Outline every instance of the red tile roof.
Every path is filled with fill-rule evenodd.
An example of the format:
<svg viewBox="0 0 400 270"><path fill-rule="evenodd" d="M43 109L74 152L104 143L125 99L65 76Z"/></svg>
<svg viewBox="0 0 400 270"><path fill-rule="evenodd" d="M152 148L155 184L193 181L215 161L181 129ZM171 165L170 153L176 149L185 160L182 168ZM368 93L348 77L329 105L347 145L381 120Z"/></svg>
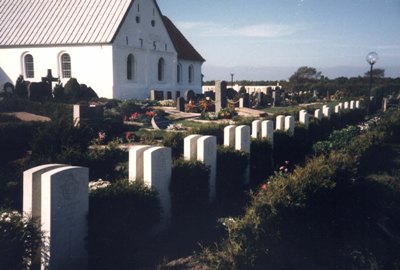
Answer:
<svg viewBox="0 0 400 270"><path fill-rule="evenodd" d="M168 17L164 16L163 17L163 21L166 28L171 39L178 54L178 58L180 59L196 61L204 62L205 60L196 50L184 36L172 22Z"/></svg>

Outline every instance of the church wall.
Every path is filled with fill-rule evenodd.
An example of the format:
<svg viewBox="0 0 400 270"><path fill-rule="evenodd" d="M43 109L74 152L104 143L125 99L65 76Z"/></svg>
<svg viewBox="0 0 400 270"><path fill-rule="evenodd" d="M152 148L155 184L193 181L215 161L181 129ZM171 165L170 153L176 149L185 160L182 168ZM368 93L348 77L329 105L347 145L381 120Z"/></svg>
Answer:
<svg viewBox="0 0 400 270"><path fill-rule="evenodd" d="M181 65L182 69L181 82L177 84L177 90L183 92L187 90L192 90L197 93L201 93L201 85L202 81L201 74L202 62L183 60L178 60ZM192 82L189 82L189 66L193 66L193 73Z"/></svg>
<svg viewBox="0 0 400 270"><path fill-rule="evenodd" d="M11 79L14 84L18 76L22 74L27 81L36 82L41 81L41 78L47 75L47 70L51 68L53 77L61 77L60 55L67 52L71 58L71 76L77 79L79 83L92 87L100 97L112 97L112 53L110 45L97 46L69 46L47 47L12 48L0 50L0 65L7 76ZM26 78L24 71L23 56L28 53L33 56L34 64L34 78ZM70 78L61 78L62 83L65 84ZM0 82L1 86L4 82Z"/></svg>

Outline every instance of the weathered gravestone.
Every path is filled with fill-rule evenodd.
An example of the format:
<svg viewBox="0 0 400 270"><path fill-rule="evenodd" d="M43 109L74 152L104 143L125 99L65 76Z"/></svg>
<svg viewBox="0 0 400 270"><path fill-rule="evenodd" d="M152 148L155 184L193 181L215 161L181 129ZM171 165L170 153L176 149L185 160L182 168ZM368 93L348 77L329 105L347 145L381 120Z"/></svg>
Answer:
<svg viewBox="0 0 400 270"><path fill-rule="evenodd" d="M152 118L151 123L153 128L157 130L167 129L169 125L171 125L172 122L170 120L163 116L156 115Z"/></svg>
<svg viewBox="0 0 400 270"><path fill-rule="evenodd" d="M14 90L15 88L13 84L9 82L5 82L7 83L4 83L3 88L4 93L9 94L15 93L14 92Z"/></svg>
<svg viewBox="0 0 400 270"><path fill-rule="evenodd" d="M90 105L84 105L76 104L74 105L73 106L73 122L75 126L79 126L82 122L83 123L90 126L94 126L102 122L104 113L104 107L102 106Z"/></svg>
<svg viewBox="0 0 400 270"><path fill-rule="evenodd" d="M194 91L192 90L187 90L186 92L185 90L184 97L186 102L193 101L194 101L196 96Z"/></svg>
<svg viewBox="0 0 400 270"><path fill-rule="evenodd" d="M150 100L164 100L164 93L163 91L151 90L150 93Z"/></svg>
<svg viewBox="0 0 400 270"><path fill-rule="evenodd" d="M324 105L323 108L323 113L324 117L328 118L329 120L331 117L331 115L332 111L330 107L326 105Z"/></svg>
<svg viewBox="0 0 400 270"><path fill-rule="evenodd" d="M186 111L185 110L185 99L182 97L178 97L180 98L177 98L176 106L177 110L181 111L182 112Z"/></svg>
<svg viewBox="0 0 400 270"><path fill-rule="evenodd" d="M39 219L44 236L44 242L40 250L41 257L38 263L41 264L41 269L56 270L76 269L81 270L86 269L87 263L86 241L87 235L88 195L88 184L89 172L87 168L70 166L58 164L50 164L33 168L24 172L24 194L23 207L25 212ZM35 260L32 264L37 267Z"/></svg>
<svg viewBox="0 0 400 270"><path fill-rule="evenodd" d="M227 104L227 83L224 81L216 81L215 86L215 112L217 113L221 111L222 109L226 108Z"/></svg>

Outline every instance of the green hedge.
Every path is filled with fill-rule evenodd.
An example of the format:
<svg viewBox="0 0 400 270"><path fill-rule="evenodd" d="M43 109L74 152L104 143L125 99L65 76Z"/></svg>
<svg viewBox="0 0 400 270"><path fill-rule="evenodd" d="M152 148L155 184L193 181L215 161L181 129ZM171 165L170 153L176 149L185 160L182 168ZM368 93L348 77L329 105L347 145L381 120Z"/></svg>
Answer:
<svg viewBox="0 0 400 270"><path fill-rule="evenodd" d="M392 131L387 123L384 133L380 127L363 132L359 136L352 138L346 146L326 154L314 157L307 162L304 167L296 167L293 173L275 175L254 194L252 201L243 217L235 219L225 219L223 224L226 226L228 235L215 249L205 248L198 260L212 269L266 269L303 269L397 269L400 264L400 244L396 238L400 233L400 221L397 217L400 213L400 188L397 175L387 175L363 177L361 165L367 166L375 161L373 159L363 160L373 148L378 147L388 139ZM399 126L400 115L392 122L394 127Z"/></svg>
<svg viewBox="0 0 400 270"><path fill-rule="evenodd" d="M219 202L223 204L226 203L230 204L231 203L239 202L243 195L243 191L245 190L245 179L248 166L249 162L249 154L244 152L235 150L231 148L222 146L218 146L217 151L217 178L216 182L217 198Z"/></svg>
<svg viewBox="0 0 400 270"><path fill-rule="evenodd" d="M174 161L172 169L171 183L170 186L172 209L172 221L174 225L181 225L186 223L189 221L194 221L197 219L202 217L206 212L209 199L209 180L210 170L203 163L179 159Z"/></svg>
<svg viewBox="0 0 400 270"><path fill-rule="evenodd" d="M12 211L0 209L0 269L15 270L31 270L30 263L37 254L37 251L41 243L42 238L42 234L39 229L37 223L31 218L22 215L16 211Z"/></svg>
<svg viewBox="0 0 400 270"><path fill-rule="evenodd" d="M130 184L124 180L107 187L91 191L89 198L89 212L88 223L89 227L88 242L89 259L90 269L134 269L139 264L141 259L139 254L143 246L148 244L151 238L151 232L155 225L157 225L160 219L160 206L156 192L152 191L141 184L136 183Z"/></svg>
<svg viewBox="0 0 400 270"><path fill-rule="evenodd" d="M265 179L273 173L273 152L271 144L268 140L264 139L253 139L251 142L250 168L251 176L251 183L250 183L252 187L258 186L260 184L265 181Z"/></svg>

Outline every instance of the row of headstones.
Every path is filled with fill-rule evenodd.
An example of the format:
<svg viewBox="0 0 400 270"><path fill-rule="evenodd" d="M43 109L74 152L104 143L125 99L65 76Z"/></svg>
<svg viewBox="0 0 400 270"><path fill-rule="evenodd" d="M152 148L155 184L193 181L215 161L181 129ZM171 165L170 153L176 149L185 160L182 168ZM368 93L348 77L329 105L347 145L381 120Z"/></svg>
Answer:
<svg viewBox="0 0 400 270"><path fill-rule="evenodd" d="M89 172L87 168L71 166L60 164L49 164L32 168L24 172L23 199L23 211L38 220L45 235L46 240L40 253L41 257L34 261L33 264L40 264L42 269L85 269L87 262L87 252L85 248L85 239L87 235L88 193ZM158 191L160 203L163 210L159 228L164 228L169 225L171 217L171 197L169 191L171 177L172 157L170 148L141 145L132 147L129 152L129 180L142 182ZM203 162L210 168L209 191L209 201L214 201L216 197L217 145L215 136L190 135L184 139L184 159L189 160L197 160ZM224 145L250 154L251 138L266 138L273 144L274 123L270 120L254 120L251 127L245 125L237 126L231 125L224 127ZM294 116L277 116L276 129L283 129L293 133L294 127ZM301 110L299 119L301 123L308 125L308 112ZM326 106L322 108L324 116L330 118L330 108ZM350 102L347 108L359 108L359 102ZM315 118L322 119L321 110L315 110ZM341 107L346 110L347 106L345 102ZM250 180L247 174L245 181Z"/></svg>
<svg viewBox="0 0 400 270"><path fill-rule="evenodd" d="M150 93L150 100L172 100L170 99L176 100L181 97L181 92L179 91L167 91L151 90ZM196 96L195 92L192 90L186 90L183 97L185 100L187 102L191 100L194 100Z"/></svg>

